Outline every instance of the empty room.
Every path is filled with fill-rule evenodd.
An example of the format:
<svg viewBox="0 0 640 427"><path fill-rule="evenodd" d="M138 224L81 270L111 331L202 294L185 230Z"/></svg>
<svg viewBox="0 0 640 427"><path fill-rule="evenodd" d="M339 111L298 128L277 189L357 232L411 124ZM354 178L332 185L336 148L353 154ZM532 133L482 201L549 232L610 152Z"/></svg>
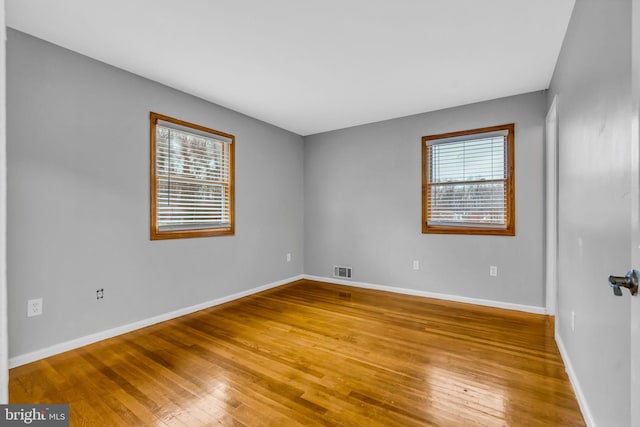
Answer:
<svg viewBox="0 0 640 427"><path fill-rule="evenodd" d="M640 0L525 0L166 1L0 0L4 41L0 45L0 387L0 425L145 426L640 426L640 296L640 56Z"/></svg>

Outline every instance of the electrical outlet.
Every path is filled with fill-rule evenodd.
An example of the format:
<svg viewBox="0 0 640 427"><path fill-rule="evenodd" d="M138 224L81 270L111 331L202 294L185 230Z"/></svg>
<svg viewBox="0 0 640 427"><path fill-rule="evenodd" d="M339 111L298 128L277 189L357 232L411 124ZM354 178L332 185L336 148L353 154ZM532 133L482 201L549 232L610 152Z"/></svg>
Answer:
<svg viewBox="0 0 640 427"><path fill-rule="evenodd" d="M96 299L99 300L104 298L104 290L103 288L96 290Z"/></svg>
<svg viewBox="0 0 640 427"><path fill-rule="evenodd" d="M419 260L413 260L413 270L419 270L420 268L420 264Z"/></svg>
<svg viewBox="0 0 640 427"><path fill-rule="evenodd" d="M292 257L291 253L287 253L286 256L286 260L287 262L291 262Z"/></svg>
<svg viewBox="0 0 640 427"><path fill-rule="evenodd" d="M571 329L573 333L575 330L575 313L573 310L571 313Z"/></svg>
<svg viewBox="0 0 640 427"><path fill-rule="evenodd" d="M27 305L27 317L30 317L42 315L43 311L43 299L41 298L37 298L39 299L34 299L28 300Z"/></svg>
<svg viewBox="0 0 640 427"><path fill-rule="evenodd" d="M490 276L497 276L498 272L497 271L497 266L490 266Z"/></svg>

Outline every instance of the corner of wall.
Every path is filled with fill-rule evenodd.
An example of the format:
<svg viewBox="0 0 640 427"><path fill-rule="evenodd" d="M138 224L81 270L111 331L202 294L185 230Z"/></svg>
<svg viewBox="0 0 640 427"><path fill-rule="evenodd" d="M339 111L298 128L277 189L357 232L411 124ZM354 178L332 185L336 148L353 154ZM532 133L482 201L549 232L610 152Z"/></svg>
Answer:
<svg viewBox="0 0 640 427"><path fill-rule="evenodd" d="M558 322L556 318L555 335L555 340L566 369L567 374L576 395L579 406L586 423L588 427L596 427L596 424L593 418L591 411L577 375L575 371L573 363L567 351L559 331Z"/></svg>

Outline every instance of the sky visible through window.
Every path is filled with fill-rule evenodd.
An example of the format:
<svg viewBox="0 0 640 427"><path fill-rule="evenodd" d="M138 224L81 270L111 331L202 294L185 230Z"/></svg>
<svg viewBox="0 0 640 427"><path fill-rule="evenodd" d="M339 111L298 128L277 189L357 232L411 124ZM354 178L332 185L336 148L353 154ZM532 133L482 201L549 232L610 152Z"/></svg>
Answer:
<svg viewBox="0 0 640 427"><path fill-rule="evenodd" d="M485 138L432 145L433 166L432 183L480 181L505 179L504 136Z"/></svg>
<svg viewBox="0 0 640 427"><path fill-rule="evenodd" d="M436 142L430 146L431 186L431 208L430 223L454 223L466 224L470 223L500 226L505 225L505 183L506 175L505 152L505 138L502 134L483 137L449 142Z"/></svg>
<svg viewBox="0 0 640 427"><path fill-rule="evenodd" d="M182 225L184 229L195 225L200 226L204 224L211 226L228 224L229 220L226 202L228 191L227 187L228 162L225 156L224 143L213 139L174 129L157 126L157 171L159 180L158 185L158 223L161 228Z"/></svg>

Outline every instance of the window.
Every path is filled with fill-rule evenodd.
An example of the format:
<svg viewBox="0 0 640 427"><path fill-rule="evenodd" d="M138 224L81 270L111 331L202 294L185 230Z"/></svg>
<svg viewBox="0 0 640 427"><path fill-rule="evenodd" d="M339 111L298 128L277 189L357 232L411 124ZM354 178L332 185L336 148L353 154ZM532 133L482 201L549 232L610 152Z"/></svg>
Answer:
<svg viewBox="0 0 640 427"><path fill-rule="evenodd" d="M151 240L227 235L234 233L234 137L235 136L151 112L150 116L151 162L151 204Z"/></svg>
<svg viewBox="0 0 640 427"><path fill-rule="evenodd" d="M515 235L514 135L514 124L504 125L437 135L423 136L422 141L422 170L423 176L422 199L423 213L422 233L510 235Z"/></svg>

